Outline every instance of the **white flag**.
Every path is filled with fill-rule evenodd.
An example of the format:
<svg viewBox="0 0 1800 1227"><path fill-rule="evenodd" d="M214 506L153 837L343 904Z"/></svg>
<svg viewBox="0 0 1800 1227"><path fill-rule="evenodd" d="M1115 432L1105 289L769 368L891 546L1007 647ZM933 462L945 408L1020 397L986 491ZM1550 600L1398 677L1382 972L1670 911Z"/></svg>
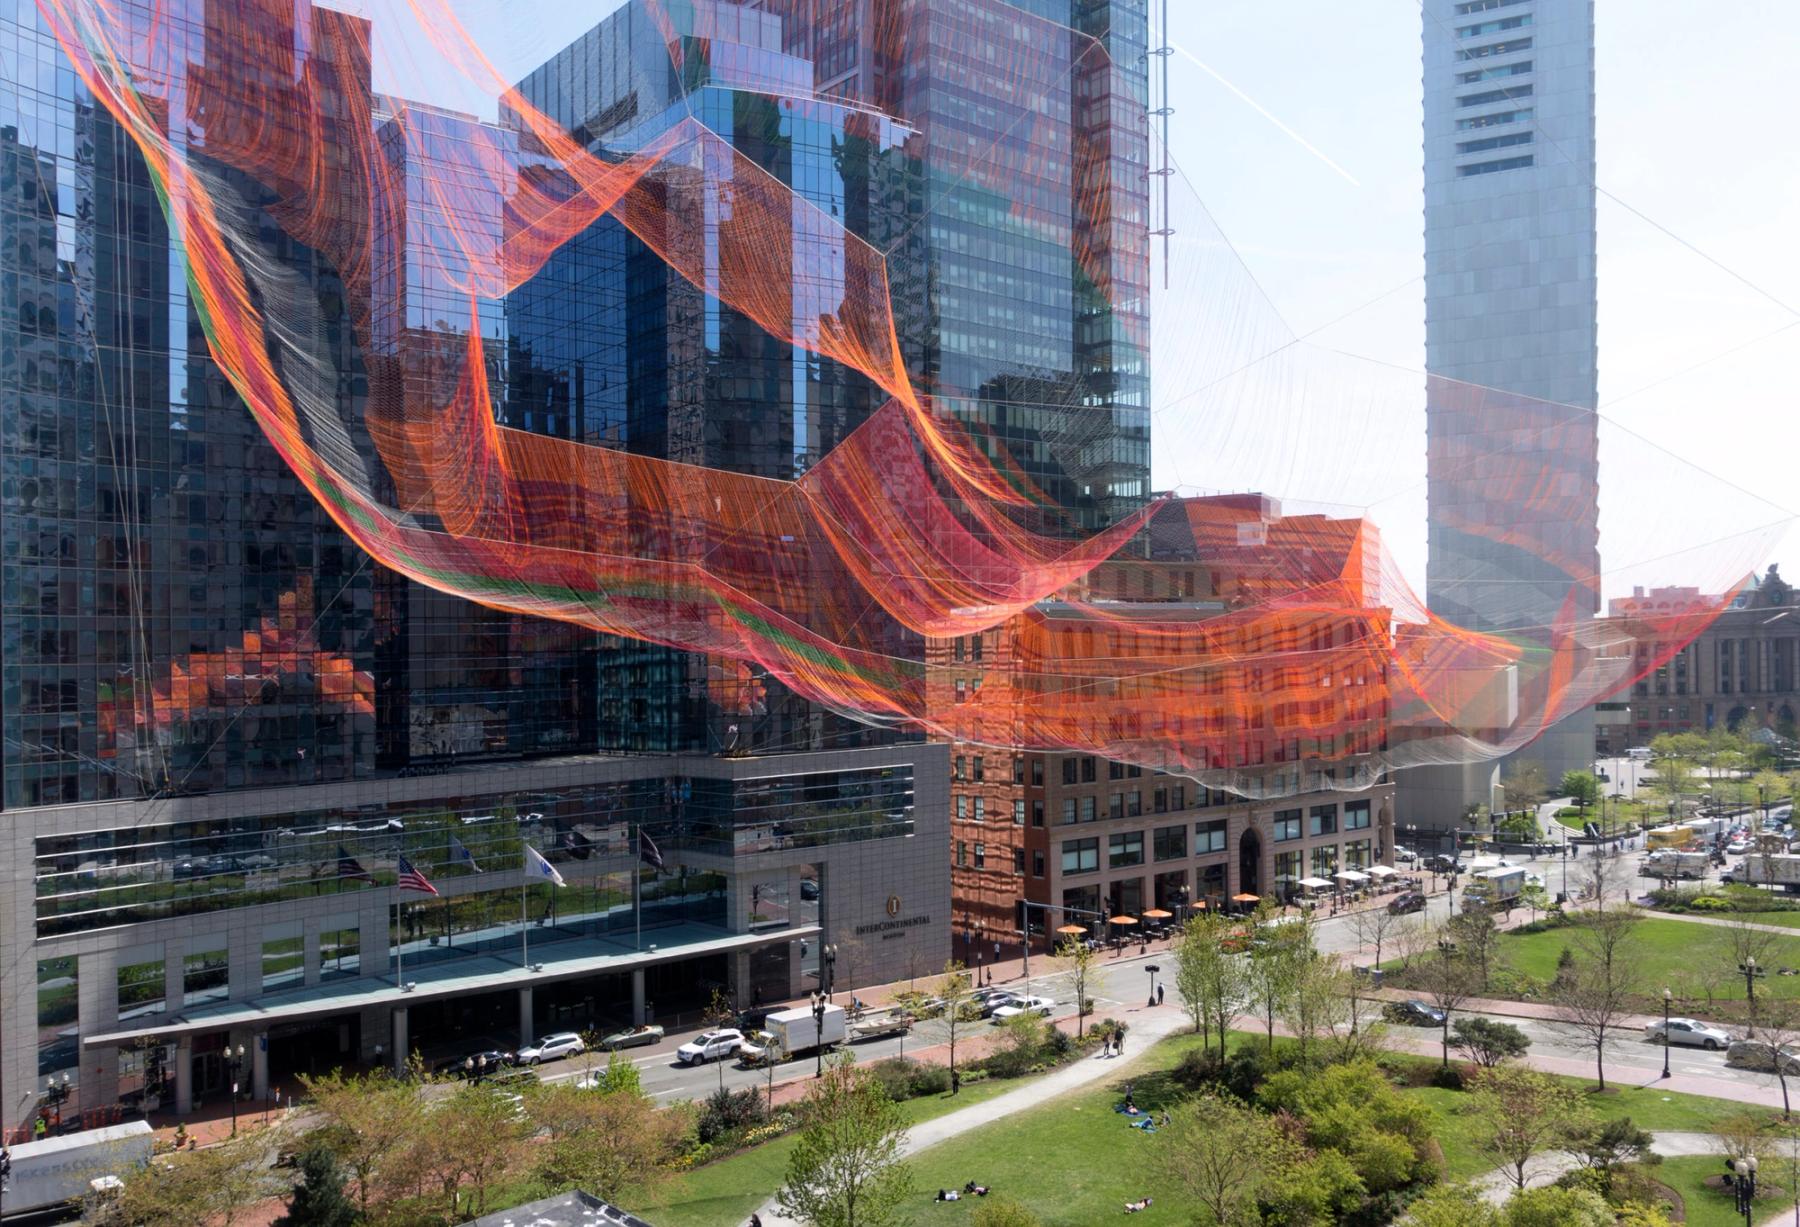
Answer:
<svg viewBox="0 0 1800 1227"><path fill-rule="evenodd" d="M525 844L525 868L528 875L550 881L560 887L565 886L566 882L558 870L530 845Z"/></svg>

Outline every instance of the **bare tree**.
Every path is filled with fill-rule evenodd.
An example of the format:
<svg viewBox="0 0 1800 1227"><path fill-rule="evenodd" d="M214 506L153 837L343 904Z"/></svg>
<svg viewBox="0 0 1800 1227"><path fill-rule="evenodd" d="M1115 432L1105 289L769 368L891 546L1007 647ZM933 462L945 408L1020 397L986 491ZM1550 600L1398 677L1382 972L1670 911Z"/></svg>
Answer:
<svg viewBox="0 0 1800 1227"><path fill-rule="evenodd" d="M1083 941L1070 938L1055 949L1055 959L1062 968L1069 972L1077 1006L1077 1038L1082 1036L1086 1013L1090 1012L1088 985L1096 958L1093 950Z"/></svg>
<svg viewBox="0 0 1800 1227"><path fill-rule="evenodd" d="M1753 913L1734 913L1723 929L1730 965L1728 969L1741 975L1753 959L1756 966L1766 967L1781 935L1757 923ZM1754 1024L1759 1002L1748 1002Z"/></svg>
<svg viewBox="0 0 1800 1227"><path fill-rule="evenodd" d="M1167 1182L1211 1217L1204 1219L1215 1227L1238 1227L1262 1221L1256 1205L1261 1194L1298 1160L1297 1148L1269 1118L1233 1101L1210 1095L1203 1095L1172 1110L1168 1142L1156 1148L1156 1164Z"/></svg>
<svg viewBox="0 0 1800 1227"><path fill-rule="evenodd" d="M959 1029L976 1013L971 975L960 962L953 960L946 963L943 976L937 983L937 996L942 1001L949 1048L949 1067L951 1072L953 1094L959 1089L956 1061L956 1048Z"/></svg>
<svg viewBox="0 0 1800 1227"><path fill-rule="evenodd" d="M1592 898L1595 911L1604 911L1607 898L1625 892L1623 863L1620 858L1608 857L1602 845L1595 845L1591 850L1591 854L1578 869L1578 880L1584 892Z"/></svg>
<svg viewBox="0 0 1800 1227"><path fill-rule="evenodd" d="M1384 945L1400 930L1403 916L1378 906L1352 913L1350 921L1352 931L1360 947L1373 947L1374 960L1373 966L1380 967Z"/></svg>
<svg viewBox="0 0 1800 1227"><path fill-rule="evenodd" d="M1443 1016L1441 1021L1442 1065L1448 1067L1449 1037L1452 1015L1470 997L1474 995L1476 973L1447 939L1439 939L1435 955L1426 956L1420 964L1417 977L1424 991Z"/></svg>
<svg viewBox="0 0 1800 1227"><path fill-rule="evenodd" d="M1415 961L1433 948L1437 939L1434 928L1420 915L1405 916L1389 936L1399 964L1398 971L1404 973L1410 971Z"/></svg>
<svg viewBox="0 0 1800 1227"><path fill-rule="evenodd" d="M1474 1084L1476 1106L1483 1126L1477 1137L1478 1145L1501 1165L1518 1190L1525 1187L1529 1160L1571 1138L1585 1120L1585 1106L1578 1091L1547 1075L1521 1066L1496 1066L1483 1069Z"/></svg>
<svg viewBox="0 0 1800 1227"><path fill-rule="evenodd" d="M1574 938L1576 965L1572 974L1562 977L1551 992L1558 1017L1579 1031L1595 1051L1599 1089L1604 1090L1604 1047L1607 1037L1616 1030L1627 1011L1639 978L1631 939L1639 918L1634 908L1627 907L1608 912L1597 911L1584 914Z"/></svg>
<svg viewBox="0 0 1800 1227"><path fill-rule="evenodd" d="M1753 1037L1768 1046L1773 1073L1780 1085L1783 1097L1783 1121L1792 1119L1788 1079L1800 1071L1800 1020L1800 1003L1784 999L1774 999L1763 1003L1755 1023Z"/></svg>

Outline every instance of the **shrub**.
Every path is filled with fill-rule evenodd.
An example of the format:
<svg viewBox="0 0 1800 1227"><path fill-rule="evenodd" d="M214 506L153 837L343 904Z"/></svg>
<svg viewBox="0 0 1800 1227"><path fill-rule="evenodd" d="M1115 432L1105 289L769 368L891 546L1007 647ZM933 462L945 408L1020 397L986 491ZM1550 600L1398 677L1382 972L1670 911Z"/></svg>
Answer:
<svg viewBox="0 0 1800 1227"><path fill-rule="evenodd" d="M866 1072L879 1083L889 1099L896 1103L917 1095L916 1082L921 1063L906 1057L891 1057L874 1062L866 1067Z"/></svg>
<svg viewBox="0 0 1800 1227"><path fill-rule="evenodd" d="M1181 1086L1190 1091L1219 1085L1225 1081L1226 1063L1213 1048L1193 1048L1184 1053L1171 1072L1173 1079Z"/></svg>
<svg viewBox="0 0 1800 1227"><path fill-rule="evenodd" d="M1443 1090L1463 1091L1465 1081L1462 1069L1456 1065L1434 1067L1429 1084Z"/></svg>
<svg viewBox="0 0 1800 1227"><path fill-rule="evenodd" d="M1736 906L1731 900L1710 896L1701 896L1693 899L1688 905L1689 909L1695 912L1730 912L1736 910Z"/></svg>
<svg viewBox="0 0 1800 1227"><path fill-rule="evenodd" d="M939 1065L918 1063L913 1073L912 1086L913 1097L948 1093L951 1085L950 1073L947 1067Z"/></svg>
<svg viewBox="0 0 1800 1227"><path fill-rule="evenodd" d="M703 1104L696 1127L698 1138L702 1144L710 1144L727 1135L752 1128L767 1121L767 1108L762 1092L747 1088L742 1090L720 1089L709 1096Z"/></svg>

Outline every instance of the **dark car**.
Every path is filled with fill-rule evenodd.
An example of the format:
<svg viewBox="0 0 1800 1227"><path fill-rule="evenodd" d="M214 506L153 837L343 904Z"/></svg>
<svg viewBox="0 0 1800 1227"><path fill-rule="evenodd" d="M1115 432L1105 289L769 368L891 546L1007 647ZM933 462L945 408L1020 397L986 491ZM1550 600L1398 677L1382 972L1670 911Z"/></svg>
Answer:
<svg viewBox="0 0 1800 1227"><path fill-rule="evenodd" d="M735 1028L746 1033L763 1029L769 1015L774 1012L771 1008L758 1006L739 1011L732 1024Z"/></svg>
<svg viewBox="0 0 1800 1227"><path fill-rule="evenodd" d="M817 901L820 897L820 884L814 879L806 878L801 880L800 887L800 895L803 901Z"/></svg>
<svg viewBox="0 0 1800 1227"><path fill-rule="evenodd" d="M1414 999L1389 1005L1384 1012L1391 1021L1407 1025L1439 1027L1443 1025L1446 1017L1444 1012L1422 1001Z"/></svg>
<svg viewBox="0 0 1800 1227"><path fill-rule="evenodd" d="M1416 912L1426 909L1428 902L1427 898L1424 894L1414 891L1407 891L1396 896L1387 904L1387 910L1391 913L1396 915Z"/></svg>
<svg viewBox="0 0 1800 1227"><path fill-rule="evenodd" d="M462 1058L457 1058L441 1063L437 1068L442 1072L451 1076L480 1080L490 1078L501 1072L514 1069L514 1053L498 1049L484 1049L465 1054Z"/></svg>
<svg viewBox="0 0 1800 1227"><path fill-rule="evenodd" d="M1454 857L1439 854L1426 857L1422 863L1422 867L1428 871L1440 874L1448 874L1458 872L1460 867Z"/></svg>

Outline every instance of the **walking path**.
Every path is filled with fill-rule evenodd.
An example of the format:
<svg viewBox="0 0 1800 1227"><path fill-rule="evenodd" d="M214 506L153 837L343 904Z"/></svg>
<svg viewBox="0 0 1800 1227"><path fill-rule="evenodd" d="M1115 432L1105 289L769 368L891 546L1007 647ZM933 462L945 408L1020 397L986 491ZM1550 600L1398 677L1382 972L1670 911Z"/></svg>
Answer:
<svg viewBox="0 0 1800 1227"><path fill-rule="evenodd" d="M1679 1131L1659 1131L1653 1133L1655 1152L1665 1158L1720 1155L1719 1142L1715 1136L1706 1133ZM1547 1185L1576 1166L1576 1160L1564 1152L1552 1151L1534 1157L1526 1164L1526 1187L1539 1187ZM1503 1204L1516 1190L1511 1168L1498 1168L1478 1178L1475 1182L1485 1200L1494 1205Z"/></svg>
<svg viewBox="0 0 1800 1227"><path fill-rule="evenodd" d="M902 1157L910 1156L976 1128L1025 1110L1041 1107L1048 1099L1113 1075L1126 1068L1100 1056L1086 1057L1021 1087L975 1105L914 1125L902 1147ZM1127 1035L1128 1046L1140 1053L1186 1024L1186 1016L1176 1008L1164 1007L1129 1010L1130 1029ZM766 1227L804 1227L799 1222L780 1213L776 1198L772 1198L757 1211Z"/></svg>

